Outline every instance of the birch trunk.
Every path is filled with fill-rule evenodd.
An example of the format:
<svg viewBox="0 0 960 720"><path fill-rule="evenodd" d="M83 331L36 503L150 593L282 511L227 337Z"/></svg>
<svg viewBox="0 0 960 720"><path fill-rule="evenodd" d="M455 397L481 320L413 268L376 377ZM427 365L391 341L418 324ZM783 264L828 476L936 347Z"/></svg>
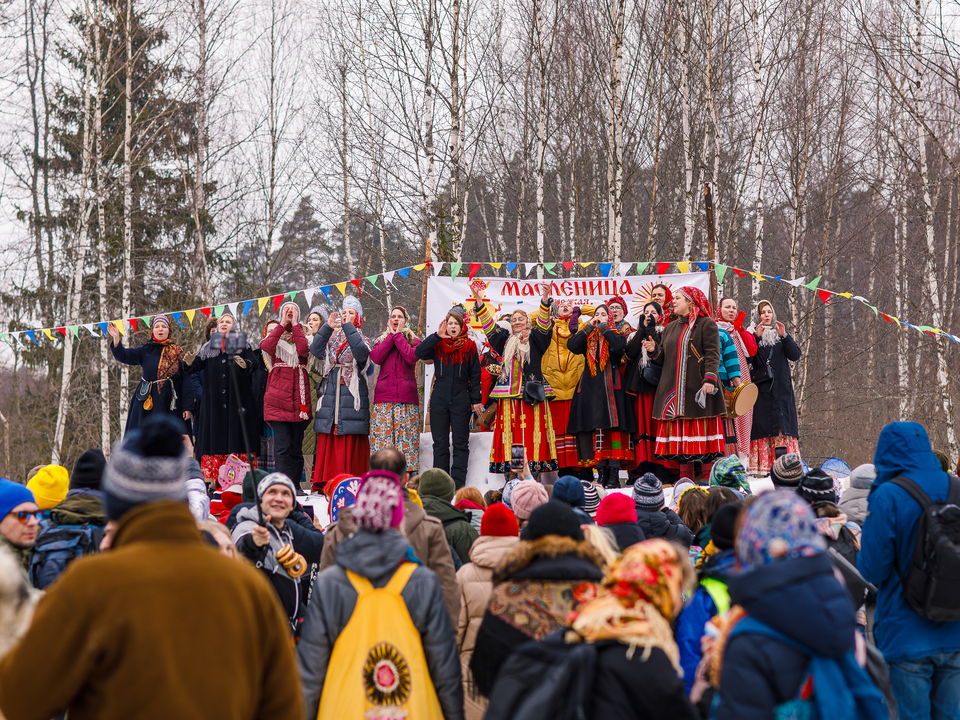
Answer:
<svg viewBox="0 0 960 720"><path fill-rule="evenodd" d="M543 0L533 0L533 22L538 69L538 89L537 148L535 170L537 211L536 226L537 278L542 279L543 271L545 231L544 188L545 184L544 167L546 146L547 100L547 73L549 61L549 50L544 47L543 8Z"/></svg>
<svg viewBox="0 0 960 720"><path fill-rule="evenodd" d="M347 69L345 63L340 67L341 95L341 140L340 151L342 186L342 232L347 270L351 278L355 277L354 266L354 259L352 250L350 226L349 187L348 122L347 89Z"/></svg>
<svg viewBox="0 0 960 720"><path fill-rule="evenodd" d="M657 238L658 229L655 214L661 139L662 131L661 127L663 108L663 84L669 47L673 3L668 4L668 14L662 61L658 80L657 105L654 139L654 153L650 197L650 207L646 245L646 261L652 261Z"/></svg>
<svg viewBox="0 0 960 720"><path fill-rule="evenodd" d="M622 69L625 14L625 0L613 0L612 27L610 67L610 94L608 114L608 214L608 251L616 268L621 261L622 237L623 192L623 141L624 123Z"/></svg>
<svg viewBox="0 0 960 720"><path fill-rule="evenodd" d="M689 54L688 9L686 0L680 0L679 6L680 16L678 26L678 34L680 62L681 93L684 166L684 229L683 252L684 260L692 260L695 227L693 177L693 160L691 142L690 95L689 80Z"/></svg>
<svg viewBox="0 0 960 720"><path fill-rule="evenodd" d="M765 103L763 97L763 39L760 18L760 8L758 4L761 0L750 0L750 20L749 41L753 79L754 113L753 144L754 151L753 164L753 180L755 187L754 215L755 219L754 248L754 271L760 273L763 255L764 202L763 197L764 159L764 143L763 120ZM753 298L759 297L759 279L753 276L752 283Z"/></svg>
<svg viewBox="0 0 960 720"><path fill-rule="evenodd" d="M108 254L104 199L104 189L102 117L104 78L102 73L107 63L100 63L100 71L97 76L95 105L97 109L93 116L94 126L94 174L97 215L98 304L98 317L102 319L109 317L109 309L107 291L107 262ZM109 375L111 356L109 349L110 339L106 338L100 342L99 355L100 406L101 418L101 448L108 460L112 446ZM101 8L100 0L96 0L97 4L96 25L98 39L99 35ZM101 55L99 41L97 47L97 57Z"/></svg>
<svg viewBox="0 0 960 720"><path fill-rule="evenodd" d="M122 288L122 322L132 315L131 298L133 231L132 144L133 104L132 95L133 56L131 27L132 21L132 0L126 0L124 33L125 39L125 63L124 68L125 80L124 91L123 188L123 207L124 213L123 248L124 254ZM129 398L129 370L127 365L121 364L119 408L121 432L126 428Z"/></svg>
<svg viewBox="0 0 960 720"><path fill-rule="evenodd" d="M424 87L424 114L423 125L424 145L423 149L426 166L426 184L424 201L428 233L429 253L437 249L437 185L435 161L434 132L434 91L432 77L432 69L435 40L434 32L436 5L436 0L427 0L427 15L423 25L425 60Z"/></svg>
<svg viewBox="0 0 960 720"><path fill-rule="evenodd" d="M208 87L207 68L208 60L206 0L196 0L195 8L198 34L197 102L196 136L196 152L193 185L193 207L194 233L195 237L192 279L194 284L193 293L195 297L203 298L204 302L212 300L209 269L206 257L205 237L203 224L207 203L205 185L208 173Z"/></svg>
<svg viewBox="0 0 960 720"><path fill-rule="evenodd" d="M516 262L521 263L521 239L526 196L527 173L529 161L529 92L533 53L533 33L531 33L531 47L528 55L524 91L523 131L522 138L522 162L518 203L516 232L515 237ZM522 269L519 264L516 269L522 278Z"/></svg>
<svg viewBox="0 0 960 720"><path fill-rule="evenodd" d="M452 0L451 64L449 72L451 125L449 146L451 181L451 196L450 201L452 217L451 235L455 239L452 255L454 261L460 262L462 251L462 219L460 206L462 173L461 162L462 122L460 96L460 0Z"/></svg>

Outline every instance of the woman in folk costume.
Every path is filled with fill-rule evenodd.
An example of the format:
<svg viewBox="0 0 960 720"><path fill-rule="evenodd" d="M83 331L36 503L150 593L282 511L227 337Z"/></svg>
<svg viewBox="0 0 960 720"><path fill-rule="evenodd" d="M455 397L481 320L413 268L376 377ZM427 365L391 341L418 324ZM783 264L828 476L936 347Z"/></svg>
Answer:
<svg viewBox="0 0 960 720"><path fill-rule="evenodd" d="M397 305L392 308L387 325L387 330L376 339L370 354L370 360L379 367L374 393L374 402L371 414L371 452L393 447L403 452L408 472L417 472L419 468L419 450L420 412L416 373L418 359L415 351L421 340L409 326L409 315L404 307Z"/></svg>
<svg viewBox="0 0 960 720"><path fill-rule="evenodd" d="M663 310L660 324L666 326L673 318L673 294L670 288L664 284L660 283L653 286L651 290L651 301L658 303Z"/></svg>
<svg viewBox="0 0 960 720"><path fill-rule="evenodd" d="M531 319L524 310L515 310L510 317L511 332L497 325L493 315L474 290L477 316L492 348L503 357L499 379L490 394L490 399L497 401L497 412L494 427L494 438L489 467L491 473L506 473L510 471L512 444L523 445L528 466L533 473L556 471L558 467L555 437L549 403L554 394L551 387L543 381L542 361L549 344L549 336L542 333L531 334ZM529 381L543 385L545 401L533 406L524 399L525 386Z"/></svg>
<svg viewBox="0 0 960 720"><path fill-rule="evenodd" d="M631 324L625 319L628 311L626 300L619 295L615 295L606 302L609 312L611 323L615 328L625 336L629 336L634 330Z"/></svg>
<svg viewBox="0 0 960 720"><path fill-rule="evenodd" d="M313 489L321 493L326 481L335 475L346 472L358 476L366 472L369 463L370 449L369 435L370 431L369 392L366 372L370 351L371 341L359 331L363 324L362 305L356 297L348 296L344 299L341 313L334 313L316 334L310 348L311 354L323 362L323 374L326 379L324 391L318 402L314 429L318 433L316 458L313 475Z"/></svg>
<svg viewBox="0 0 960 720"><path fill-rule="evenodd" d="M326 307L316 306L311 309L303 328L309 347L320 328L328 321L330 313ZM317 433L309 425L304 433L304 438L302 444L302 453L304 461L304 478L311 479L316 451ZM323 378L323 365L321 361L311 354L307 364L311 400L310 404L311 408L316 408L318 400L318 390Z"/></svg>
<svg viewBox="0 0 960 720"><path fill-rule="evenodd" d="M158 315L151 320L151 340L144 345L134 348L124 348L117 327L111 322L107 326L111 341L111 350L116 360L124 364L142 366L142 377L131 398L125 432L136 429L153 412L174 414L186 421L192 420L193 395L190 382L186 380L185 351L170 338L171 328L170 321L165 315Z"/></svg>
<svg viewBox="0 0 960 720"><path fill-rule="evenodd" d="M752 360L754 377L759 391L758 398L753 410L750 451L750 472L768 473L776 459L775 449L780 446L785 447L787 453L799 453L797 410L789 362L797 362L801 356L801 350L792 337L786 332L784 324L778 321L774 308L769 301L761 300L757 307L758 319L755 332L759 349Z"/></svg>
<svg viewBox="0 0 960 720"><path fill-rule="evenodd" d="M545 283L537 317L533 325L532 334L546 336L549 343L542 360L542 371L545 382L552 388L554 395L549 404L560 476L570 475L577 476L584 469L580 466L576 446L576 436L566 433L572 400L585 364L585 357L570 351L567 346L569 340L580 327L581 308L576 306L570 298L552 299L550 283Z"/></svg>
<svg viewBox="0 0 960 720"><path fill-rule="evenodd" d="M300 308L295 302L287 301L280 306L278 314L279 324L272 328L259 345L263 352L264 362L269 368L264 399L264 420L273 429L274 453L276 470L286 475L298 487L303 471L302 445L304 432L313 413L310 404L309 380L306 370L309 354L309 347L303 330L299 322Z"/></svg>
<svg viewBox="0 0 960 720"><path fill-rule="evenodd" d="M750 382L749 358L756 354L757 347L755 337L743 327L744 312L738 313L736 300L724 296L719 303L716 320L720 332L721 346L721 357L720 378L725 390L731 391L743 383ZM747 413L734 419L726 417L724 421L728 454L737 454L745 465L749 463L749 446L753 413L752 409Z"/></svg>
<svg viewBox="0 0 960 720"><path fill-rule="evenodd" d="M679 462L681 474L693 477L691 465L697 461L706 465L725 453L723 420L726 410L723 394L718 391L720 352L719 332L713 318L713 309L701 290L687 285L673 294L674 321L665 326L660 344L649 338L643 342L654 363L663 367L654 402L654 417L660 421L655 451L657 456Z"/></svg>
<svg viewBox="0 0 960 720"><path fill-rule="evenodd" d="M201 395L199 412L195 424L196 437L194 455L199 460L205 480L216 480L222 467L233 452L250 463L252 469L258 469L257 453L260 449L254 397L251 379L258 360L251 348L246 347L237 355L228 355L222 351L222 344L213 345L210 339L199 350L189 367L190 374L196 375L203 371L205 392ZM226 311L217 321L216 332L222 334L232 332L235 327L235 317ZM244 437L244 423L252 457L246 458L247 449ZM231 375L235 373L239 392L239 406ZM238 410L241 404L246 412L242 420Z"/></svg>
<svg viewBox="0 0 960 720"><path fill-rule="evenodd" d="M636 430L635 410L627 400L619 368L626 344L626 337L610 324L608 307L600 304L595 310L591 322L578 330L568 341L568 350L586 357L586 363L572 401L567 432L576 436L578 456L582 465L596 465L603 487L620 487L619 470L621 462L632 462L634 455L631 436Z"/></svg>

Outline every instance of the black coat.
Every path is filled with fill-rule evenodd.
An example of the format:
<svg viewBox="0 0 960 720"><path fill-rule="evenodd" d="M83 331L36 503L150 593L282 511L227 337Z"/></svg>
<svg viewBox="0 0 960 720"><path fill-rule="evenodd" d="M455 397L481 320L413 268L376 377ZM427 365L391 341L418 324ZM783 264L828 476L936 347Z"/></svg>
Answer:
<svg viewBox="0 0 960 720"><path fill-rule="evenodd" d="M264 362L264 352L258 347L253 351L254 359L254 365L251 375L251 390L253 397L256 428L257 428L257 437L261 436L264 423L264 401L268 376L268 371ZM255 442L259 443L259 439Z"/></svg>
<svg viewBox="0 0 960 720"><path fill-rule="evenodd" d="M689 548L694 540L694 535L681 520L677 514L668 508L652 511L637 505L636 507L639 527L643 532L645 539L662 538L680 543Z"/></svg>
<svg viewBox="0 0 960 720"><path fill-rule="evenodd" d="M370 431L370 416L368 386L364 375L367 365L370 350L360 332L350 322L341 326L356 363L357 372L361 375L358 379L359 409L355 409L355 400L347 386L340 383L341 370L337 367L332 367L327 378L324 392L316 410L314 429L317 433L333 433L337 400L337 391L339 387L339 420L336 424L338 435L368 435ZM309 351L323 363L331 348L327 347L334 330L325 323L315 335Z"/></svg>
<svg viewBox="0 0 960 720"><path fill-rule="evenodd" d="M479 404L481 400L481 387L479 355L475 350L469 354L465 362L458 365L450 365L440 361L436 357L435 349L441 339L437 333L433 333L424 339L415 349L415 353L418 358L425 361L435 361L434 383L430 395L430 407L437 403L468 405Z"/></svg>
<svg viewBox="0 0 960 720"><path fill-rule="evenodd" d="M656 393L657 385L648 382L644 379L640 363L642 356L642 342L644 335L638 330L626 344L623 361L624 371L624 383L626 392L633 394L645 393L650 394ZM661 342L661 333L654 330L653 337L658 346ZM648 357L648 364L652 363Z"/></svg>
<svg viewBox="0 0 960 720"><path fill-rule="evenodd" d="M626 338L620 333L610 328L601 331L609 346L609 363L603 372L598 371L596 376L590 375L589 362L586 363L572 400L566 434L587 432L591 433L597 429L609 429L632 433L637 431L636 415L632 404L626 401L619 365L626 345ZM585 356L588 351L588 335L594 328L588 324L568 339L567 347L570 352ZM611 410L616 407L617 421L613 423ZM562 428L555 428L555 432L562 432Z"/></svg>
<svg viewBox="0 0 960 720"><path fill-rule="evenodd" d="M199 411L193 427L196 435L195 454L198 458L207 455L243 454L247 452L245 444L236 393L232 383L231 372L235 373L239 389L240 401L245 410L246 424L251 453L256 455L260 449L256 404L251 381L260 359L249 349L244 349L239 356L245 361L247 367L243 368L236 364L232 356L222 353L212 354L206 344L197 355L189 369L193 379L203 372L203 382L205 390L201 396Z"/></svg>
<svg viewBox="0 0 960 720"><path fill-rule="evenodd" d="M526 381L532 377L542 382L544 381L542 370L542 360L544 355L549 347L552 336L552 327L546 332L535 327L531 331L529 337L530 350L529 359L523 366L523 376ZM511 333L504 328L495 324L487 337L489 343L496 353L502 357Z"/></svg>
<svg viewBox="0 0 960 720"><path fill-rule="evenodd" d="M799 438L796 404L790 368L788 361L797 362L801 356L801 350L792 337L787 333L781 341L772 347L758 346L757 354L750 360L751 366L769 363L774 375L773 383L758 385L759 395L753 410L753 417L751 435L752 440L774 437L781 434Z"/></svg>
<svg viewBox="0 0 960 720"><path fill-rule="evenodd" d="M647 538L638 523L629 522L623 523L616 523L603 526L612 532L617 542L618 548L622 553L627 547L643 541Z"/></svg>
<svg viewBox="0 0 960 720"><path fill-rule="evenodd" d="M158 388L155 384L150 391L154 406L149 411L143 407L143 401L137 399L136 389L131 397L125 432L137 429L150 414L160 412L174 415L180 419L184 411L192 411L194 407L192 384L186 380L186 365L181 361L179 370ZM126 365L139 365L142 369L142 379L137 388L144 382L156 381L158 377L158 368L164 346L153 340L143 345L130 348L110 343L110 348L116 360Z"/></svg>

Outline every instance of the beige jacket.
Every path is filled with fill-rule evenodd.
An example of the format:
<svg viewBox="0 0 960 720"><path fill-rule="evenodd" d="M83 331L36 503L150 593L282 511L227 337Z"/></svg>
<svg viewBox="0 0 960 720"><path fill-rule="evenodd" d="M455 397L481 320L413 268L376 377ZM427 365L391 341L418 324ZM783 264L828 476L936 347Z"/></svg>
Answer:
<svg viewBox="0 0 960 720"><path fill-rule="evenodd" d="M462 566L456 574L460 595L460 607L457 639L464 685L465 720L482 720L488 701L471 688L469 665L479 629L493 588L492 577L494 569L509 551L513 549L519 541L518 537L481 536L474 543L470 551L470 562Z"/></svg>

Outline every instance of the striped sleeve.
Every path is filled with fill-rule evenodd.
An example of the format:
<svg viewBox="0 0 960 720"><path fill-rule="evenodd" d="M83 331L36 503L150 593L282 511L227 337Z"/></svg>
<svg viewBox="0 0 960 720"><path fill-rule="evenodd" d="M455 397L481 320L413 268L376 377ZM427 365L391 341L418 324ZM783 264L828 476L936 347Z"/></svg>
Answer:
<svg viewBox="0 0 960 720"><path fill-rule="evenodd" d="M544 333L549 332L552 326L552 321L550 317L550 310L548 305L541 301L535 322L535 326Z"/></svg>
<svg viewBox="0 0 960 720"><path fill-rule="evenodd" d="M734 377L740 376L740 367L739 358L734 341L726 330L720 330L721 360L719 368L720 380L726 385L730 385Z"/></svg>
<svg viewBox="0 0 960 720"><path fill-rule="evenodd" d="M486 303L482 304L479 304L475 307L477 318L484 333L489 336L493 333L496 327L495 319L492 313L491 313L488 305Z"/></svg>

